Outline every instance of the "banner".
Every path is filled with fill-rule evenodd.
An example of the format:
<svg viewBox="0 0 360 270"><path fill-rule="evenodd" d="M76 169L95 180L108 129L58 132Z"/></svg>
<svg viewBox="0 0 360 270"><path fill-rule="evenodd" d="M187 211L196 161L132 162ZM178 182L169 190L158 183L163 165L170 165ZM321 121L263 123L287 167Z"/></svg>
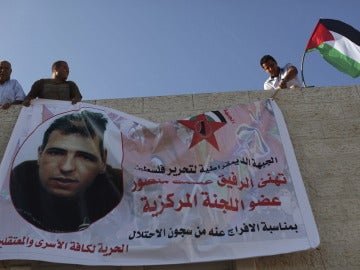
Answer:
<svg viewBox="0 0 360 270"><path fill-rule="evenodd" d="M274 100L264 100L204 113L189 118L162 123L155 123L112 109L85 103L71 105L67 102L37 99L32 106L22 108L10 139L0 167L0 260L13 259L24 259L87 265L151 265L174 264L237 259L293 252L318 247L319 236L283 117Z"/></svg>

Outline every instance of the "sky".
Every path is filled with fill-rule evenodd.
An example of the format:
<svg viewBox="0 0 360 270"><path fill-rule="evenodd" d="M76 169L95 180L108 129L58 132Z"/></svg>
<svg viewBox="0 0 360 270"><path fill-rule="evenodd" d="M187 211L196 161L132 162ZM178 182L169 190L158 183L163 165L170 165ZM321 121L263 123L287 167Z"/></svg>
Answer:
<svg viewBox="0 0 360 270"><path fill-rule="evenodd" d="M317 23L320 18L340 20L360 30L360 0L304 0L292 1L278 0L274 1L252 0L64 0L60 1L42 0L0 0L1 20L0 59L11 61L13 70L12 78L19 81L27 94L35 80L51 77L51 64L58 60L66 60L70 68L69 80L76 82L85 100L175 95L220 92L262 90L264 82L268 76L263 70L259 63L261 57L266 54L272 55L281 67L289 62L297 67L300 75L302 59L306 45ZM337 70L323 59L317 50L306 54L303 69L306 85L318 87L360 85L360 78L353 78Z"/></svg>

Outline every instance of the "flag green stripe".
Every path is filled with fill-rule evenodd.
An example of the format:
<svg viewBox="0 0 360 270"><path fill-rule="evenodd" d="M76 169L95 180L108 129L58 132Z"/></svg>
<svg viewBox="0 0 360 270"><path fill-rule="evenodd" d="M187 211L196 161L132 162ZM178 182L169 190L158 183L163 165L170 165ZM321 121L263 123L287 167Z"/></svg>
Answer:
<svg viewBox="0 0 360 270"><path fill-rule="evenodd" d="M326 43L322 43L321 45L316 48L317 49L318 49L320 53L326 61L342 72L343 72L349 75L354 78L360 76L360 63L349 57L343 54Z"/></svg>

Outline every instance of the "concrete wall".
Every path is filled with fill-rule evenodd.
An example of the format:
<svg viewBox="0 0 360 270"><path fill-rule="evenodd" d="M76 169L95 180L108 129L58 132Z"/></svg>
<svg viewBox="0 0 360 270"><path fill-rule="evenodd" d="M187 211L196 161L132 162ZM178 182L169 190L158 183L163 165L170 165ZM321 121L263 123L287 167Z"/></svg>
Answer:
<svg viewBox="0 0 360 270"><path fill-rule="evenodd" d="M44 270L85 269L158 270L162 269L179 270L185 268L189 270L198 270L283 269L327 269L360 269L360 103L360 85L331 88L288 89L279 91L274 97L283 113L285 118L318 228L321 241L320 246L314 250L281 255L246 259L243 260L181 265L163 266L115 267L96 267L55 264L43 262L23 261L0 261L0 270L8 269L17 270L44 269ZM157 122L181 118L210 110L222 108L239 103L247 103L259 99L271 98L273 91L250 91L248 92L232 92L122 99L87 101L95 104L113 108ZM0 153L2 157L21 106L13 106L9 110L0 112L1 127L0 132Z"/></svg>

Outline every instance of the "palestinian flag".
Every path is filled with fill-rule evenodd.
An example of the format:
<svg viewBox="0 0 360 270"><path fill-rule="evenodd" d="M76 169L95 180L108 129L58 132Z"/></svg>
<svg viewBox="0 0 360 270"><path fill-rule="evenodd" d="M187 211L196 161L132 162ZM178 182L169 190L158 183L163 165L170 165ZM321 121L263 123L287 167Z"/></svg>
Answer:
<svg viewBox="0 0 360 270"><path fill-rule="evenodd" d="M354 78L360 76L360 32L351 26L341 21L330 19L320 19L312 35L309 40L305 50L309 52L315 49L319 50L324 59L340 71L345 73Z"/></svg>

